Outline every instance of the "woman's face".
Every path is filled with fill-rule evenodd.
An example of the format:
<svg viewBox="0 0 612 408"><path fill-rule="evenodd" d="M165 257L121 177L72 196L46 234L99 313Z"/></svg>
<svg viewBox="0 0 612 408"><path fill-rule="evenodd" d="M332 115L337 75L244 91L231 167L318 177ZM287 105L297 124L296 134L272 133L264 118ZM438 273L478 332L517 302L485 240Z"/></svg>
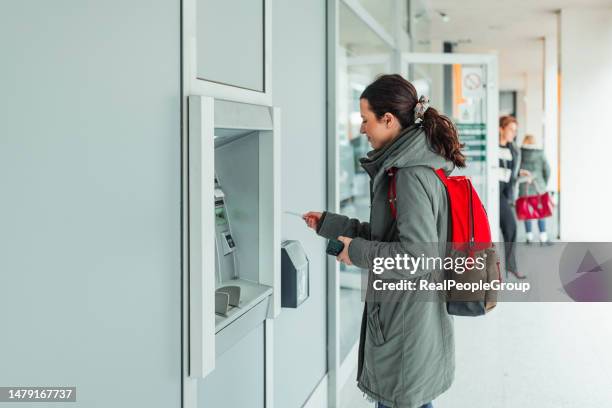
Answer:
<svg viewBox="0 0 612 408"><path fill-rule="evenodd" d="M378 149L390 143L401 131L401 126L395 116L389 113L378 119L375 114L370 108L369 103L366 99L362 98L360 101L360 110L362 121L360 129L360 133L365 134L373 149Z"/></svg>
<svg viewBox="0 0 612 408"><path fill-rule="evenodd" d="M500 127L500 139L505 142L509 143L513 141L516 135L517 131L517 124L513 122L511 122L501 129Z"/></svg>

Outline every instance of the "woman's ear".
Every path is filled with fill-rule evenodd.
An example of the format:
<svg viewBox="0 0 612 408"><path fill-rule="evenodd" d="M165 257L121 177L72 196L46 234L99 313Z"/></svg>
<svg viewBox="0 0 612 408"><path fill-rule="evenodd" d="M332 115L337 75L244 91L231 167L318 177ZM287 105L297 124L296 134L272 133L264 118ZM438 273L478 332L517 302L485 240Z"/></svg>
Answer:
<svg viewBox="0 0 612 408"><path fill-rule="evenodd" d="M394 124L395 118L391 113L388 112L384 114L383 118L387 129L391 128Z"/></svg>

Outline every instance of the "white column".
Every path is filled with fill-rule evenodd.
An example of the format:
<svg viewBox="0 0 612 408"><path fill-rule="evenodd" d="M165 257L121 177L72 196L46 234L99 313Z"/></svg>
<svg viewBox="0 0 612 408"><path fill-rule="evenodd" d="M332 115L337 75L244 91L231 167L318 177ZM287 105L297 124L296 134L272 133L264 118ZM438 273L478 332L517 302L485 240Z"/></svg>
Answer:
<svg viewBox="0 0 612 408"><path fill-rule="evenodd" d="M521 138L526 132L527 114L526 93L526 89L527 75L523 73L523 83L522 87L517 90L516 98L517 108L516 113L516 117L518 121L518 128L517 133Z"/></svg>
<svg viewBox="0 0 612 408"><path fill-rule="evenodd" d="M558 47L557 34L546 36L544 40L544 124L543 147L551 168L551 173L547 189L556 191L558 183L558 121L559 117L558 94Z"/></svg>
<svg viewBox="0 0 612 408"><path fill-rule="evenodd" d="M526 86L525 97L526 113L525 134L518 135L519 139L519 143L522 143L523 136L526 134L532 134L540 144L542 142L543 128L543 80L541 72L527 72L526 77Z"/></svg>
<svg viewBox="0 0 612 408"><path fill-rule="evenodd" d="M563 241L612 241L612 215L610 208L612 193L609 171L612 152L612 127L610 121L612 117L612 74L612 8L587 8L581 7L561 10L560 30L562 93L561 107L560 174L561 187L560 196L560 234Z"/></svg>

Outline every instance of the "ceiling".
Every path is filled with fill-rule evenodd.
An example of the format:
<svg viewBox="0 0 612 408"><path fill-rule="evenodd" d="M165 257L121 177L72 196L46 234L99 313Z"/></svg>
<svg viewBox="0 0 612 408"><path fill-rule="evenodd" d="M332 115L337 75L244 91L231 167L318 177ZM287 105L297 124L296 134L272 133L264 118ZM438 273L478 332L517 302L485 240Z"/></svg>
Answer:
<svg viewBox="0 0 612 408"><path fill-rule="evenodd" d="M499 60L501 89L525 89L527 75L542 76L544 60L544 37L548 36L557 37L558 10L573 7L612 7L612 0L404 0L411 3L413 19L413 41L417 44L416 51L442 52L436 45L446 41L455 42L454 52L477 53L497 53ZM345 47L349 56L355 56L375 54L389 54L392 50L350 10L342 0L339 7L340 28L340 44ZM392 32L394 13L393 5L395 0L349 0L353 3L357 3L379 23L388 33ZM445 22L440 13L446 14L449 18Z"/></svg>
<svg viewBox="0 0 612 408"><path fill-rule="evenodd" d="M558 10L570 7L591 7L612 6L612 0L460 0L421 0L419 6L422 10L419 19L425 20L417 27L424 27L423 32L416 35L419 40L449 41L458 43L454 52L498 52L502 87L515 88L524 80L525 74L541 74L543 67L543 38L548 35L556 36L557 30ZM440 13L444 13L449 17L445 22Z"/></svg>

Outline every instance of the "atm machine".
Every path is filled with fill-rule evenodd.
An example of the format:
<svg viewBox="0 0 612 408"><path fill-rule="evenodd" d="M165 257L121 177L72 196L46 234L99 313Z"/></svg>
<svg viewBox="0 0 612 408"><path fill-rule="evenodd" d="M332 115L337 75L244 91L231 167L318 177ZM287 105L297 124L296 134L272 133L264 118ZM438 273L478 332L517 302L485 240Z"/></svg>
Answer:
<svg viewBox="0 0 612 408"><path fill-rule="evenodd" d="M272 396L269 390L273 383L273 321L281 311L280 156L280 112L278 108L224 100L207 96L190 96L187 100L188 106L186 150L185 223L187 245L186 258L188 269L186 282L188 335L187 377L185 383L186 407L202 407L222 405L264 407ZM231 378L240 378L241 393L232 393L235 385L227 380Z"/></svg>
<svg viewBox="0 0 612 408"><path fill-rule="evenodd" d="M273 328L275 319L281 311L280 145L281 135L280 109L272 104L272 5L269 0L228 2L209 0L185 0L182 4L182 87L184 98L182 143L183 263L183 407L202 408L217 406L272 408L274 392ZM246 12L237 19L232 12L237 3ZM242 52L246 38L249 44L249 52Z"/></svg>
<svg viewBox="0 0 612 408"><path fill-rule="evenodd" d="M247 255L240 253L249 251L249 246L255 247L259 244L251 240L238 245L232 231L226 197L218 177L215 175L214 183L215 223L215 330L216 334L244 313L249 312L256 305L263 301L272 294L272 287L267 285L257 283L249 278L250 274L246 270L241 274L238 268L242 259L244 268L248 269L253 267L252 263L247 260ZM249 203L247 198L237 197L238 205ZM262 307L260 319L264 320L266 315ZM248 240L248 231L242 231L242 236ZM246 208L242 213L249 213ZM236 211L241 211L238 207Z"/></svg>

